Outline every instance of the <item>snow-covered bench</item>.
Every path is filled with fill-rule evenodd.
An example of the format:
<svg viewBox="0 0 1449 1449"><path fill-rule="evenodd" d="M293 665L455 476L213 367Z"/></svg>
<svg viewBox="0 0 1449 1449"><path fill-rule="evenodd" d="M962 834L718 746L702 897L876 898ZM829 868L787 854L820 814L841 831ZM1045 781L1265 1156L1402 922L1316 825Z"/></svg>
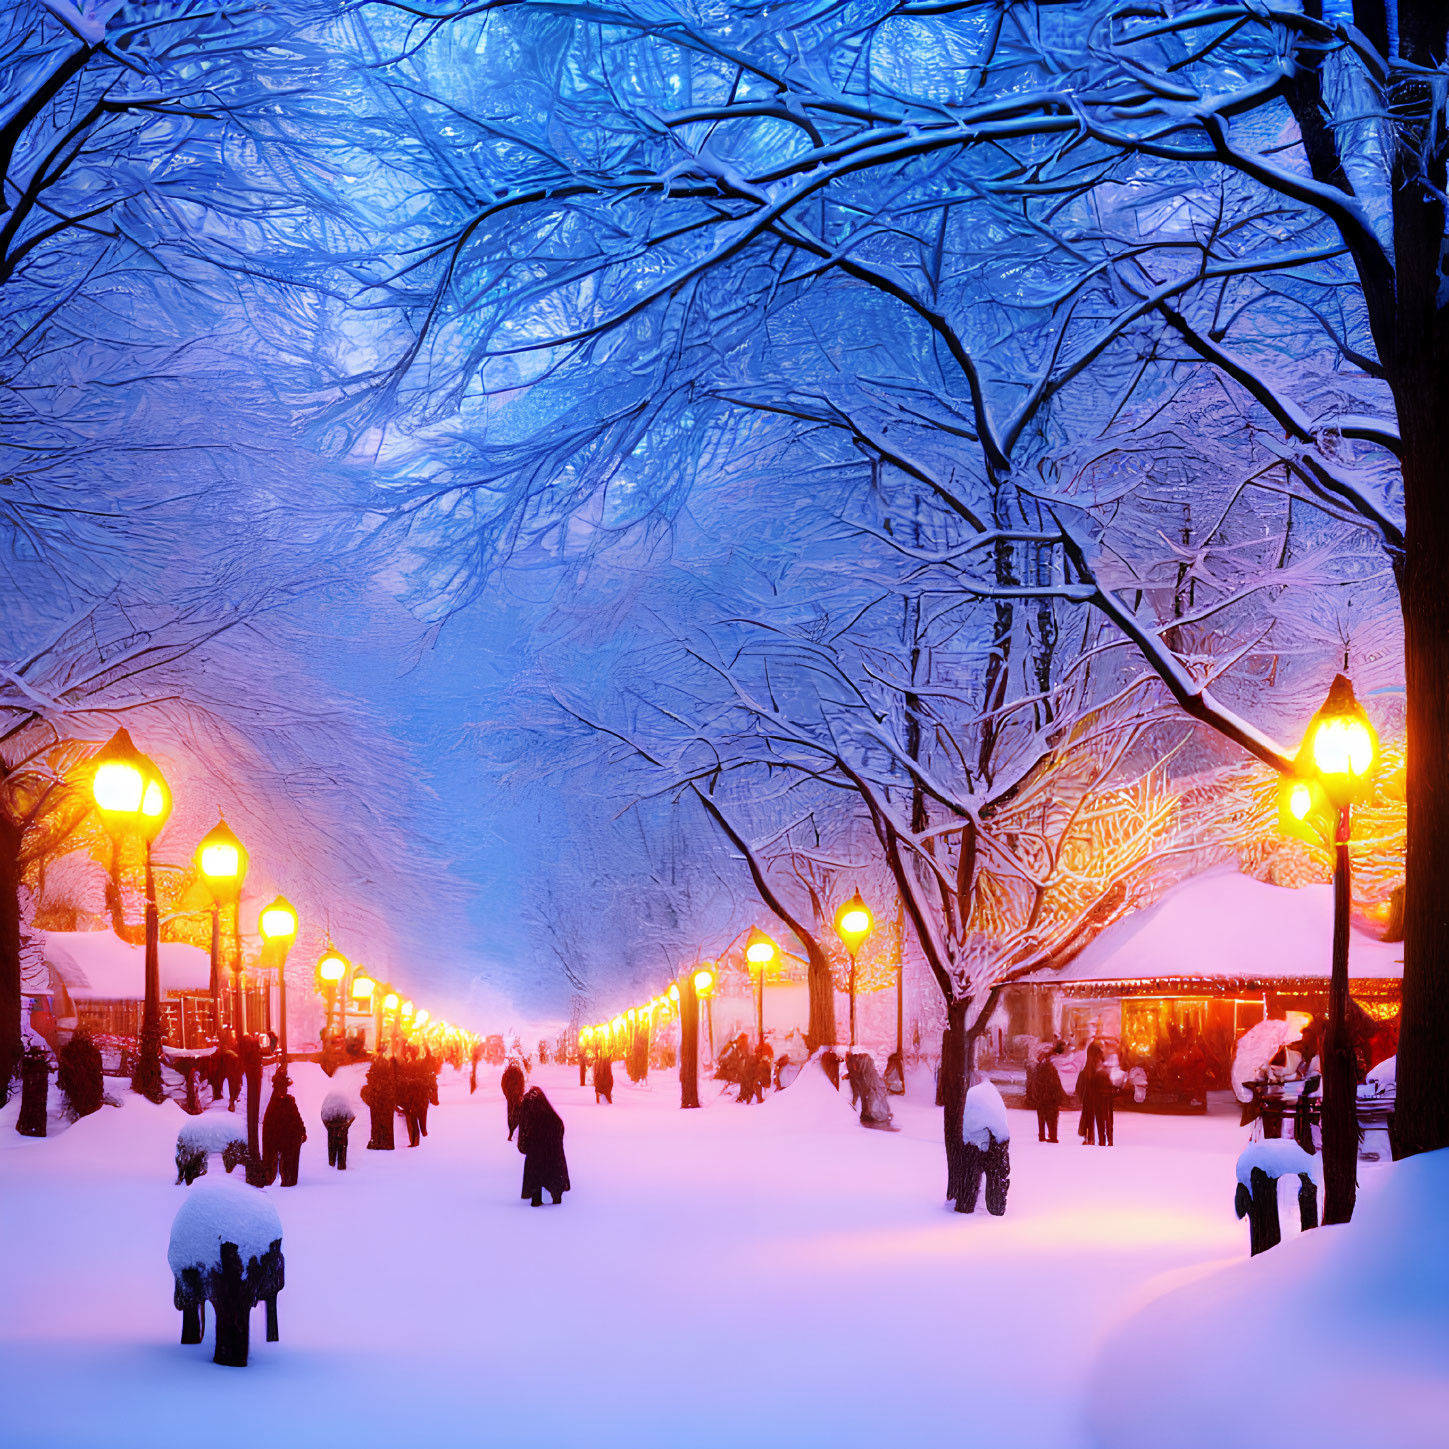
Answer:
<svg viewBox="0 0 1449 1449"><path fill-rule="evenodd" d="M266 1302L266 1341L279 1340L276 1298L284 1285L281 1223L274 1207L261 1190L230 1183L200 1186L187 1195L173 1222L167 1257L175 1279L174 1304L183 1314L181 1342L187 1344L203 1342L206 1302L212 1302L216 1323L214 1362L219 1365L245 1367L248 1361L250 1311L260 1301Z"/></svg>
<svg viewBox="0 0 1449 1449"><path fill-rule="evenodd" d="M1251 1254L1256 1255L1279 1243L1281 1235L1278 1201L1278 1178L1296 1174L1300 1180L1299 1196L1300 1223L1303 1230L1318 1227L1317 1186L1321 1179L1321 1160L1305 1151L1298 1143L1290 1139L1264 1139L1249 1144L1237 1159L1235 1209L1239 1219L1246 1216L1249 1221Z"/></svg>
<svg viewBox="0 0 1449 1449"><path fill-rule="evenodd" d="M186 1121L178 1131L176 1149L177 1183L190 1184L207 1172L209 1155L213 1153L221 1154L225 1171L229 1173L236 1165L245 1163L248 1152L248 1141L245 1125L234 1117L217 1113L205 1113Z"/></svg>

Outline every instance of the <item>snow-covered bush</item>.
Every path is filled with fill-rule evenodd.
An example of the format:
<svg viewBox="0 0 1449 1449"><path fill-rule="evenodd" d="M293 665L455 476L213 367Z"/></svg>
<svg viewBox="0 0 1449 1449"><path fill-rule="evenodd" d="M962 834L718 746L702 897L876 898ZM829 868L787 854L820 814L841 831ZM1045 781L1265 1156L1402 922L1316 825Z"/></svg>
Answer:
<svg viewBox="0 0 1449 1449"><path fill-rule="evenodd" d="M212 1113L190 1118L178 1131L176 1150L177 1182L190 1184L207 1172L209 1154L221 1153L225 1172L229 1173L237 1165L245 1162L248 1151L248 1142L245 1127L229 1114Z"/></svg>
<svg viewBox="0 0 1449 1449"><path fill-rule="evenodd" d="M78 1030L59 1051L57 1082L65 1097L68 1114L76 1120L101 1109L104 1099L104 1081L101 1054L88 1032Z"/></svg>
<svg viewBox="0 0 1449 1449"><path fill-rule="evenodd" d="M327 1093L321 1108L321 1118L325 1125L340 1122L352 1123L356 1116L356 1108L352 1098L346 1091L334 1088Z"/></svg>
<svg viewBox="0 0 1449 1449"><path fill-rule="evenodd" d="M1004 1215L1010 1180L1009 1144L1009 1124L1005 1104L997 1088L988 1080L983 1080L968 1089L963 1116L962 1134L965 1157L965 1194L958 1201L957 1211L973 1212L984 1174L986 1189L986 1208L992 1216Z"/></svg>
<svg viewBox="0 0 1449 1449"><path fill-rule="evenodd" d="M204 1329L204 1304L211 1301L217 1317L214 1362L229 1366L246 1366L249 1347L249 1313L258 1301L267 1302L267 1341L277 1340L276 1297L284 1285L281 1220L268 1198L253 1188L226 1183L199 1187L186 1197L172 1224L167 1258L175 1279L174 1304L183 1314L182 1343L200 1343Z"/></svg>
<svg viewBox="0 0 1449 1449"><path fill-rule="evenodd" d="M1251 1253L1255 1255L1279 1243L1281 1235L1276 1181L1282 1176L1296 1175L1300 1178L1299 1201L1301 1225L1304 1230L1318 1226L1317 1189L1322 1180L1321 1161L1292 1139L1266 1139L1251 1143L1238 1157L1236 1172L1235 1210L1238 1218L1249 1218Z"/></svg>

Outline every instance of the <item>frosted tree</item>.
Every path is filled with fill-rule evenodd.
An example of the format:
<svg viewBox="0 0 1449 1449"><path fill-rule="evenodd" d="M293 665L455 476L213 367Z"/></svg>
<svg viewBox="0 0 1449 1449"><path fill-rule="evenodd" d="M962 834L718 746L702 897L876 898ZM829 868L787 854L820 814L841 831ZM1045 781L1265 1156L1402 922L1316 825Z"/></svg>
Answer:
<svg viewBox="0 0 1449 1449"><path fill-rule="evenodd" d="M808 426L843 428L858 449L915 475L972 534L1004 617L1043 589L1103 611L1151 664L1183 709L1280 771L1290 754L1246 712L1231 708L1103 575L1104 557L1036 471L1043 445L1072 423L1072 392L1081 382L1126 406L1189 365L1208 372L1279 429L1284 493L1375 535L1395 571L1405 612L1411 733L1426 753L1409 771L1438 769L1449 721L1432 681L1444 672L1431 592L1439 558L1430 417L1442 387L1443 125L1444 13L1428 0L1321 11L1187 3L1151 14L1099 0L1074 4L730 8L706 17L673 10L539 4L484 14L389 7L417 42L394 53L404 104L424 138L438 113L475 140L465 170L429 193L447 219L404 277L374 277L372 295L416 319L387 387L427 425L430 372L454 376L464 425L430 471L426 496L477 522L464 567L566 533L572 518L595 530L675 506L693 465L677 466L713 402L769 408ZM1449 996L1436 990L1440 844L1449 827L1429 775L1410 817L1409 875L1430 874L1407 892L1404 1151L1449 1142L1449 1089L1432 1047L1449 1025ZM893 367L841 367L841 387L804 407L760 394L752 368L728 378L734 360L773 345L792 320L864 360L891 351ZM455 26L482 63L472 77L432 58L431 34ZM506 66L505 122L485 119L467 89ZM547 448L525 445L534 423Z"/></svg>

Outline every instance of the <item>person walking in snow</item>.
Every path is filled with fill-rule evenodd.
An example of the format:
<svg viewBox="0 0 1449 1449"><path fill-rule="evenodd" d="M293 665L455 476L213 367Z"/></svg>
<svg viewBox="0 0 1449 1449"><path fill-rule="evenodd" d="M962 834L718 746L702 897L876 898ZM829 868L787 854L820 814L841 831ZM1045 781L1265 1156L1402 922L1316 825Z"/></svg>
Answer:
<svg viewBox="0 0 1449 1449"><path fill-rule="evenodd" d="M372 1062L360 1095L370 1112L371 1130L367 1148L371 1150L395 1150L394 1119L398 1103L397 1096L396 1063L390 1058L379 1055Z"/></svg>
<svg viewBox="0 0 1449 1449"><path fill-rule="evenodd" d="M426 1111L429 1086L427 1069L410 1044L404 1047L405 1057L397 1066L397 1106L403 1113L408 1133L410 1147L418 1147L421 1139L421 1123Z"/></svg>
<svg viewBox="0 0 1449 1449"><path fill-rule="evenodd" d="M269 1186L280 1172L281 1186L296 1186L298 1181L300 1152L307 1135L304 1123L296 1103L288 1091L290 1080L280 1067L273 1077L273 1090L262 1123L262 1151L265 1181Z"/></svg>
<svg viewBox="0 0 1449 1449"><path fill-rule="evenodd" d="M593 1081L597 1105L601 1098L612 1105L613 1077L612 1062L607 1052L600 1051L596 1056L593 1069Z"/></svg>
<svg viewBox="0 0 1449 1449"><path fill-rule="evenodd" d="M518 1109L527 1089L525 1076L521 1067L516 1061L511 1060L502 1073L500 1084L505 1099L508 1140L512 1140L518 1123Z"/></svg>
<svg viewBox="0 0 1449 1449"><path fill-rule="evenodd" d="M1054 1058L1064 1051L1064 1044L1058 1041L1054 1046L1044 1049L1038 1057L1029 1086L1029 1104L1036 1109L1038 1123L1039 1141L1057 1143L1060 1108L1066 1095Z"/></svg>
<svg viewBox="0 0 1449 1449"><path fill-rule="evenodd" d="M560 1204L563 1193L571 1188L564 1149L564 1123L540 1088L535 1087L528 1090L520 1102L518 1112L518 1149L525 1157L521 1197L529 1200L532 1206L542 1206L542 1192L548 1191L554 1204Z"/></svg>

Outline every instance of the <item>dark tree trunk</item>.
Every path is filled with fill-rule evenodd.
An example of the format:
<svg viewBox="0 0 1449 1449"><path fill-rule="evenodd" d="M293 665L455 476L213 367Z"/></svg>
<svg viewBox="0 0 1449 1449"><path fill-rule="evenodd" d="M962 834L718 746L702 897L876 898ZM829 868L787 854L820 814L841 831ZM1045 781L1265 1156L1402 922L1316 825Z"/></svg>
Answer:
<svg viewBox="0 0 1449 1449"><path fill-rule="evenodd" d="M963 1137L963 1126L971 1046L966 1024L969 1001L951 1001L947 1007L947 1025L943 1033L940 1078L940 1091L943 1108L943 1125L947 1170L947 1199L953 1202L957 1212L970 1212L975 1201L968 1184L968 1166Z"/></svg>
<svg viewBox="0 0 1449 1449"><path fill-rule="evenodd" d="M19 1065L21 1054L20 927L19 892L21 881L20 858L22 829L0 814L0 1105L8 1101L11 1084Z"/></svg>
<svg viewBox="0 0 1449 1449"><path fill-rule="evenodd" d="M221 1247L221 1267L212 1285L212 1299L215 1317L215 1348L213 1361L220 1366L247 1367L249 1355L249 1317L254 1301L248 1289L238 1249L234 1243L222 1242Z"/></svg>
<svg viewBox="0 0 1449 1449"><path fill-rule="evenodd" d="M681 1109L700 1108L698 1085L698 1046L699 1012L692 972L685 972L680 987L680 1015L681 1037L679 1074L681 1089Z"/></svg>
<svg viewBox="0 0 1449 1449"><path fill-rule="evenodd" d="M1449 407L1449 313L1439 281L1445 234L1446 144L1433 133L1436 104L1430 87L1401 85L1397 100L1402 132L1393 201L1396 275L1395 356L1390 371L1403 447L1406 546L1401 581L1407 699L1408 765L1407 878L1405 895L1403 1000L1394 1127L1395 1153L1400 1156L1449 1146L1449 841L1449 591L1444 588L1445 561L1449 558L1449 459L1442 441L1443 420ZM1444 60L1449 23L1441 0L1404 0L1400 7L1401 54L1430 68ZM1432 149L1425 179L1412 174L1412 152Z"/></svg>
<svg viewBox="0 0 1449 1449"><path fill-rule="evenodd" d="M834 976L829 960L814 936L806 935L801 938L806 950L808 965L807 977L809 1012L806 1040L807 1049L812 1052L822 1047L834 1045L836 1037Z"/></svg>

